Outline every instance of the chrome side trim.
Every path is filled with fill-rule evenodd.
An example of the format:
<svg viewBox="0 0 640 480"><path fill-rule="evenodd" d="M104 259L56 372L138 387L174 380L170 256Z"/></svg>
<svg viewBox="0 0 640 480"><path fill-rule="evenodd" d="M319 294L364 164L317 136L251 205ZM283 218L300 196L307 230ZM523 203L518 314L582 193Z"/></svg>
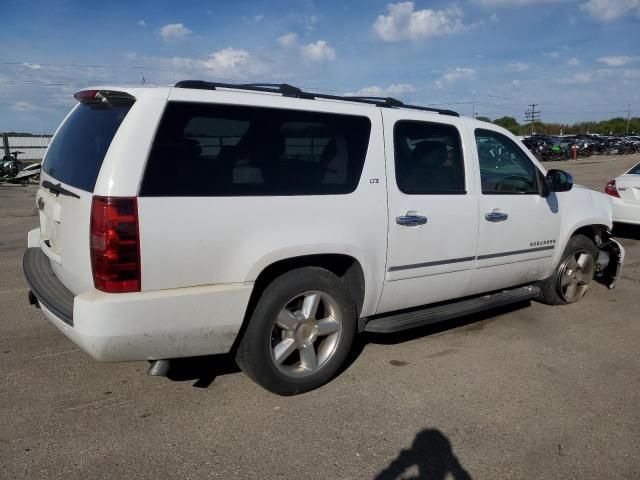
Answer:
<svg viewBox="0 0 640 480"><path fill-rule="evenodd" d="M553 250L556 246L546 246L544 247L539 247L520 250L491 254L481 255L477 257L477 260L480 260L500 257L504 256L508 256L535 252L540 251Z"/></svg>
<svg viewBox="0 0 640 480"><path fill-rule="evenodd" d="M556 246L546 246L506 252L491 254L477 256L443 260L428 262L413 264L389 267L387 272L391 272L412 269L421 268L451 264L477 260L482 260L506 256L510 256L527 253L531 253L541 251L553 250Z"/></svg>
<svg viewBox="0 0 640 480"><path fill-rule="evenodd" d="M475 260L475 257L464 257L455 259L441 260L437 261L406 265L389 267L388 272L398 271L412 269L449 264L471 261Z"/></svg>

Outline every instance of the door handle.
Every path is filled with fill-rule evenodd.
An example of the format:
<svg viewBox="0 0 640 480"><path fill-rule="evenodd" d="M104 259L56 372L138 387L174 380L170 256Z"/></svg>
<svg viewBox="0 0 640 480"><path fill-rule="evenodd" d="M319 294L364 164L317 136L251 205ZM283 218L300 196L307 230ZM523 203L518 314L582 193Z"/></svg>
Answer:
<svg viewBox="0 0 640 480"><path fill-rule="evenodd" d="M500 211L496 209L489 213L485 213L485 218L487 221L494 222L500 222L504 221L508 219L508 214L500 212Z"/></svg>
<svg viewBox="0 0 640 480"><path fill-rule="evenodd" d="M412 212L407 212L407 214L403 216L396 217L396 224L403 226L416 226L423 225L427 223L427 217L418 215Z"/></svg>

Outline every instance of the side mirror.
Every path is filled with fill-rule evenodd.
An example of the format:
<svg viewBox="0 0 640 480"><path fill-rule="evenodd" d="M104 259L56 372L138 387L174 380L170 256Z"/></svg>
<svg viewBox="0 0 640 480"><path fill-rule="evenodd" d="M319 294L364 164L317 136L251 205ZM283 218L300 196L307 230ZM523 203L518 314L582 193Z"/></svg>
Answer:
<svg viewBox="0 0 640 480"><path fill-rule="evenodd" d="M572 175L562 170L556 169L552 169L547 172L545 180L546 185L548 188L549 192L563 192L571 190L573 186L573 179Z"/></svg>

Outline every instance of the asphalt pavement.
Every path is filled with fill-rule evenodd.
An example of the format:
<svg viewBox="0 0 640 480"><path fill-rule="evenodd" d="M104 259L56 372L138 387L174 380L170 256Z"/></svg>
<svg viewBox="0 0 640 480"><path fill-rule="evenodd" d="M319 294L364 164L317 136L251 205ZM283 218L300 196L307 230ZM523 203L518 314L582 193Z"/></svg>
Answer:
<svg viewBox="0 0 640 480"><path fill-rule="evenodd" d="M626 267L617 288L611 291L597 283L581 303L559 308L527 303L390 337L367 335L359 338L347 368L328 385L306 394L286 399L266 392L248 379L226 355L179 362L173 370L171 379L146 376L147 362L103 364L93 361L48 323L40 311L29 305L20 265L28 230L36 225L34 187L0 186L0 479L167 478L215 478L394 479L399 478L552 479L640 479L640 229L627 228L616 231L627 251ZM640 155L613 157L595 157L551 165L572 172L577 183L601 190L606 182L640 160Z"/></svg>

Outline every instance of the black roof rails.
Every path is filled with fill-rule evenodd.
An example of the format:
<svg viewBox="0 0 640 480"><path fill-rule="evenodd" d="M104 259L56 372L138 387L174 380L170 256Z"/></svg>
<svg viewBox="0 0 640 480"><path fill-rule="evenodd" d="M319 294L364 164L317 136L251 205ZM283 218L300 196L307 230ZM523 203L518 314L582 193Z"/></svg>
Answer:
<svg viewBox="0 0 640 480"><path fill-rule="evenodd" d="M400 100L390 97L360 96L345 96L308 92L304 91L297 87L288 84L258 83L237 84L214 82L210 82L199 80L182 80L173 85L177 88L216 90L218 88L236 89L261 92L276 93L280 93L282 96L306 99L324 99L346 101L371 104L381 107L394 108L405 108L431 112L458 117L460 115L456 112L451 110L404 104Z"/></svg>

